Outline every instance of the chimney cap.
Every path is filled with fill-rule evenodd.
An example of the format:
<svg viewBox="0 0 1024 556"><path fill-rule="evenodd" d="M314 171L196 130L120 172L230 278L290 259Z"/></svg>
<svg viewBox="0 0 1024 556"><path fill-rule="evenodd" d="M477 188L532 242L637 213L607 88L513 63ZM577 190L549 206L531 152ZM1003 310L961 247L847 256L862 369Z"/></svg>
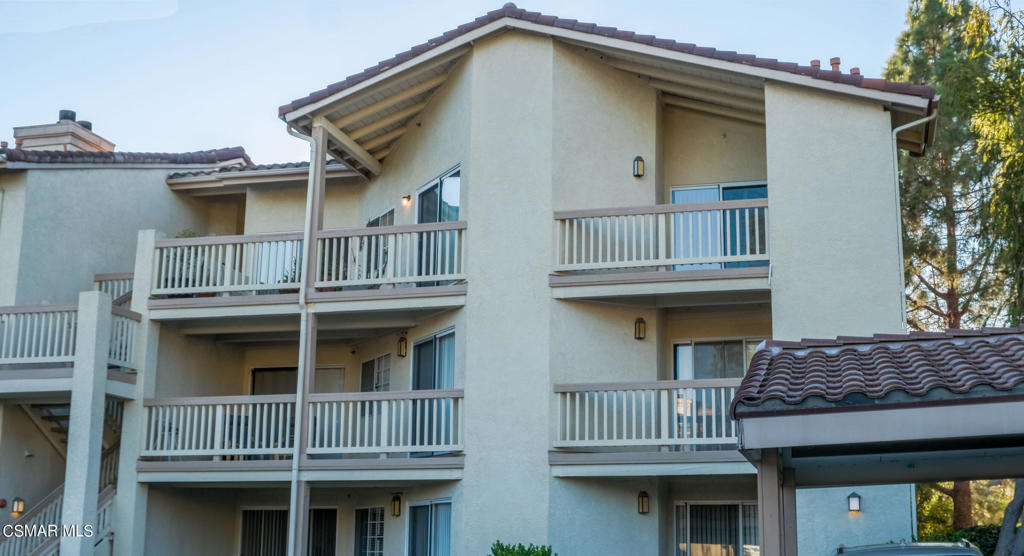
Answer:
<svg viewBox="0 0 1024 556"><path fill-rule="evenodd" d="M853 75L860 75L860 71L859 67L854 67L850 69L850 74Z"/></svg>
<svg viewBox="0 0 1024 556"><path fill-rule="evenodd" d="M821 63L821 59L812 59L810 62L810 66L816 68L820 68Z"/></svg>
<svg viewBox="0 0 1024 556"><path fill-rule="evenodd" d="M76 120L76 113L74 110L64 109L60 109L59 112L59 121L67 120L74 121Z"/></svg>
<svg viewBox="0 0 1024 556"><path fill-rule="evenodd" d="M839 57L832 57L830 60L830 64L832 68L833 71L840 71L840 65L841 61Z"/></svg>
<svg viewBox="0 0 1024 556"><path fill-rule="evenodd" d="M92 122L90 121L83 120L77 122L78 124L88 130L92 131Z"/></svg>
<svg viewBox="0 0 1024 556"><path fill-rule="evenodd" d="M8 142L6 141L0 141L0 148L5 148L5 150L8 146Z"/></svg>

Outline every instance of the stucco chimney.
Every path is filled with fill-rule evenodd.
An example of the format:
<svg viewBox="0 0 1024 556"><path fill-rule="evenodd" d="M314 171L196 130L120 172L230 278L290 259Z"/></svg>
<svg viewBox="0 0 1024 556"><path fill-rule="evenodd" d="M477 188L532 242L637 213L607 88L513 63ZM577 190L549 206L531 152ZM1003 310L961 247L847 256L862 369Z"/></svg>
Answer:
<svg viewBox="0 0 1024 556"><path fill-rule="evenodd" d="M14 132L17 148L29 150L49 150L103 152L114 151L115 144L92 131L92 123L87 121L76 121L76 114L73 110L59 110L57 123L28 126L15 127Z"/></svg>
<svg viewBox="0 0 1024 556"><path fill-rule="evenodd" d="M850 74L853 75L860 75L860 71L858 67L854 67L850 69Z"/></svg>
<svg viewBox="0 0 1024 556"><path fill-rule="evenodd" d="M832 70L833 71L840 71L840 58L838 57L834 57L830 59L830 62Z"/></svg>
<svg viewBox="0 0 1024 556"><path fill-rule="evenodd" d="M820 59L814 59L810 61L810 66L817 69L820 69L821 62Z"/></svg>

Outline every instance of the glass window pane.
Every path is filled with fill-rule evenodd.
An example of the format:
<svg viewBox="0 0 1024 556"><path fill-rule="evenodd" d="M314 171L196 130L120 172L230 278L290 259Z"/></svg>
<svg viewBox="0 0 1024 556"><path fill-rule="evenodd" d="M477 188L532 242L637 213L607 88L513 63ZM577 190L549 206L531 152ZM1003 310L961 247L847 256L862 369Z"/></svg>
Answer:
<svg viewBox="0 0 1024 556"><path fill-rule="evenodd" d="M742 377L745 372L745 355L742 341L736 341L732 342L723 342L722 347L725 362L723 378L735 378Z"/></svg>
<svg viewBox="0 0 1024 556"><path fill-rule="evenodd" d="M742 544L743 542L743 552L742 556L759 556L760 552L758 528L757 504L742 504L742 510L743 532Z"/></svg>
<svg viewBox="0 0 1024 556"><path fill-rule="evenodd" d="M451 503L439 503L431 506L433 512L432 519L431 552L430 556L450 556L451 552L450 532L451 512Z"/></svg>
<svg viewBox="0 0 1024 556"><path fill-rule="evenodd" d="M687 506L684 504L676 505L675 514L676 512L676 556L687 556L688 542L687 531L688 533L687 520Z"/></svg>
<svg viewBox="0 0 1024 556"><path fill-rule="evenodd" d="M722 200L726 201L731 200L754 199L767 199L767 185L750 185L746 186L722 187Z"/></svg>
<svg viewBox="0 0 1024 556"><path fill-rule="evenodd" d="M419 196L418 211L418 221L421 223L432 223L438 221L439 193L439 185L434 185L420 192Z"/></svg>
<svg viewBox="0 0 1024 556"><path fill-rule="evenodd" d="M694 378L699 379L741 378L746 370L745 355L742 341L728 341L726 342L712 342L698 343L694 344L693 371Z"/></svg>
<svg viewBox="0 0 1024 556"><path fill-rule="evenodd" d="M454 332L451 332L437 338L438 361L437 380L436 388L441 389L449 389L454 388L455 358L454 352L455 338Z"/></svg>
<svg viewBox="0 0 1024 556"><path fill-rule="evenodd" d="M442 179L441 190L440 221L450 222L459 220L460 197L461 179L459 170L456 171Z"/></svg>
<svg viewBox="0 0 1024 556"><path fill-rule="evenodd" d="M689 380L694 378L693 357L693 348L691 344L675 344L674 380Z"/></svg>
<svg viewBox="0 0 1024 556"><path fill-rule="evenodd" d="M762 340L760 339L749 339L745 341L745 358L744 367L748 368L751 360Z"/></svg>
<svg viewBox="0 0 1024 556"><path fill-rule="evenodd" d="M410 516L409 521L409 556L430 556L429 551L429 540L430 506L422 505L424 506L411 506L409 509Z"/></svg>

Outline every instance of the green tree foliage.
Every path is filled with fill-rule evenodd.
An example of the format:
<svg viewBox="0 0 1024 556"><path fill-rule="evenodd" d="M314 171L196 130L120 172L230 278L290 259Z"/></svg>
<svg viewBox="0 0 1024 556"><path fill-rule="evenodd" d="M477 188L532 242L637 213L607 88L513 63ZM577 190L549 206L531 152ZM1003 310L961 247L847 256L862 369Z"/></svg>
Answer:
<svg viewBox="0 0 1024 556"><path fill-rule="evenodd" d="M946 493L953 486L952 482L930 483L917 485L917 502L918 538L923 541L957 540L951 537L959 532L953 525L953 500ZM970 481L972 496L972 521L979 526L997 526L1002 522L1004 510L1014 494L1014 482L1009 479L993 480ZM962 537L972 541L971 537Z"/></svg>
<svg viewBox="0 0 1024 556"><path fill-rule="evenodd" d="M941 108L934 143L921 158L901 153L900 160L905 275L908 288L908 323L919 330L984 326L1001 313L1005 299L1004 281L995 270L996 241L984 226L991 195L991 179L997 164L977 151L979 136L971 127L975 100L972 90L975 79L988 71L989 59L971 55L966 31L971 22L972 6L969 0L911 0L907 16L908 28L898 38L896 51L889 60L885 74L888 79L932 85L941 97Z"/></svg>
<svg viewBox="0 0 1024 556"><path fill-rule="evenodd" d="M978 547L985 556L992 556L996 547L999 536L999 525L979 525L945 535L936 536L927 540L937 542L955 542L964 539Z"/></svg>
<svg viewBox="0 0 1024 556"><path fill-rule="evenodd" d="M979 136L978 145L986 160L999 165L994 177L994 192L989 204L993 234L1002 238L999 255L1000 266L1009 276L1009 318L1015 324L1024 322L1024 10L1016 10L998 0L990 0L983 5L972 6L964 36L972 58L985 64L988 70L975 76L973 90L976 97L970 129Z"/></svg>
<svg viewBox="0 0 1024 556"><path fill-rule="evenodd" d="M531 543L528 547L521 544L506 544L496 541L491 548L491 556L559 556L554 553L551 546L536 546Z"/></svg>

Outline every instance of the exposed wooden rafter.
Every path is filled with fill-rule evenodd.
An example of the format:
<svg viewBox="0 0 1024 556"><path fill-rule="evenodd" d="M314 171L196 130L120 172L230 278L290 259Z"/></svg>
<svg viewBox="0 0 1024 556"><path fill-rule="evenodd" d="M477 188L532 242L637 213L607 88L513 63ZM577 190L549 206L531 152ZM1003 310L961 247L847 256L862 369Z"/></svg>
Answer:
<svg viewBox="0 0 1024 556"><path fill-rule="evenodd" d="M447 75L439 75L372 104L331 122L335 127L342 128L365 118L375 113L388 108L406 100L433 89L439 86L447 79Z"/></svg>
<svg viewBox="0 0 1024 556"><path fill-rule="evenodd" d="M764 98L763 89L730 83L713 79L698 76L654 67L600 55L603 61L616 68L630 73L681 85L696 87L720 93L762 102Z"/></svg>
<svg viewBox="0 0 1024 556"><path fill-rule="evenodd" d="M678 96L737 109L753 113L764 114L764 104L763 99L759 102L730 96L700 88L653 79L648 82L653 87L672 94Z"/></svg>
<svg viewBox="0 0 1024 556"><path fill-rule="evenodd" d="M313 127L319 126L326 130L330 138L335 141L344 152L351 157L361 166L374 175L380 175L382 168L380 162L369 153L364 147L360 145L323 116L318 116L314 118Z"/></svg>
<svg viewBox="0 0 1024 556"><path fill-rule="evenodd" d="M421 102L387 116L355 130L349 134L352 138L357 140L390 125L416 115L426 106L427 102Z"/></svg>
<svg viewBox="0 0 1024 556"><path fill-rule="evenodd" d="M668 95L663 95L662 99L665 104L682 108L730 118L757 124L761 125L765 125L765 118L763 114L751 112L695 100Z"/></svg>

